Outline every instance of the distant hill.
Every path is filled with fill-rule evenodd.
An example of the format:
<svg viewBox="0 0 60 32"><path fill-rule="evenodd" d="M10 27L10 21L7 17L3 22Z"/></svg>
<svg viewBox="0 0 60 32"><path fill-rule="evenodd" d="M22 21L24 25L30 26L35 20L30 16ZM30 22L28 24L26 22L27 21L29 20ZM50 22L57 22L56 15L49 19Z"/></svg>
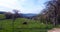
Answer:
<svg viewBox="0 0 60 32"><path fill-rule="evenodd" d="M36 14L22 14L21 12L20 16L23 17L32 17L38 15Z"/></svg>
<svg viewBox="0 0 60 32"><path fill-rule="evenodd" d="M0 14L4 14L6 12L0 11Z"/></svg>
<svg viewBox="0 0 60 32"><path fill-rule="evenodd" d="M27 14L20 13L20 15L19 13L20 17L25 18L33 18L31 17L38 15L36 14L29 13ZM6 12L0 11L0 14L2 14Z"/></svg>

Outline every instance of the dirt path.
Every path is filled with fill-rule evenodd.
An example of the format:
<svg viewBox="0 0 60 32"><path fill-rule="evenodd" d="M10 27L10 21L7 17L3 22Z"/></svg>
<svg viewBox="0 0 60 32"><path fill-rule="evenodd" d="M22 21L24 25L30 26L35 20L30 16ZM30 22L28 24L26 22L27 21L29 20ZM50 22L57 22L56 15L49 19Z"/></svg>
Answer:
<svg viewBox="0 0 60 32"><path fill-rule="evenodd" d="M50 32L60 32L60 28L54 28L50 30L47 31Z"/></svg>

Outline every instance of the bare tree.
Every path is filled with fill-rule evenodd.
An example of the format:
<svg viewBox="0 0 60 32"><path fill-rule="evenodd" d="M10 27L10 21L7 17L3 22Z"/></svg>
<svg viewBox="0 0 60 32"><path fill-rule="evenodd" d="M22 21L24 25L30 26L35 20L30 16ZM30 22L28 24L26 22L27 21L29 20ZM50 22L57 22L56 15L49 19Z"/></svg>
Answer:
<svg viewBox="0 0 60 32"><path fill-rule="evenodd" d="M13 20L12 24L13 28L13 32L14 32L14 23L16 19L19 15L18 11L19 12L18 10L13 10L14 14L12 16L12 20Z"/></svg>
<svg viewBox="0 0 60 32"><path fill-rule="evenodd" d="M48 16L51 20L51 23L52 21L55 27L57 25L59 21L58 22L58 17L60 17L60 12L59 14L60 10L60 7L59 9L60 5L60 1L58 0L52 0L48 2L47 1L47 6L49 14ZM51 13L50 14L50 12L51 12ZM50 16L51 16L51 17L50 18Z"/></svg>
<svg viewBox="0 0 60 32"><path fill-rule="evenodd" d="M18 14L19 10L13 10L14 14L12 16L13 21L15 21L15 19L19 17L19 12Z"/></svg>

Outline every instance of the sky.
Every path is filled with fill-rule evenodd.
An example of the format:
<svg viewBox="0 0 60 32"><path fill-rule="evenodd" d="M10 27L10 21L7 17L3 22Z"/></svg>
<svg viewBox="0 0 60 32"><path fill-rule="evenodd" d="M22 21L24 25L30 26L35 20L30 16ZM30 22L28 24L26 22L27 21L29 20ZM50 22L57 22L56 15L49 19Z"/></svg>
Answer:
<svg viewBox="0 0 60 32"><path fill-rule="evenodd" d="M17 11L18 9L20 13L32 13L37 14L41 12L43 8L44 9L45 8L45 4L43 4L49 0L0 0L0 11L13 12L12 10L16 9Z"/></svg>

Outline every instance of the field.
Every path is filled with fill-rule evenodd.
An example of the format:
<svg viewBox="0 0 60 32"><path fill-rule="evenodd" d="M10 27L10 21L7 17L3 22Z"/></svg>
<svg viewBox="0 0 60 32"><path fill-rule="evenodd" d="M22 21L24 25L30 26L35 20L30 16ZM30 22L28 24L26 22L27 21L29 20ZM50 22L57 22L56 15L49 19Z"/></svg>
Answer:
<svg viewBox="0 0 60 32"><path fill-rule="evenodd" d="M3 20L0 20L0 32L48 32L46 31L54 26L47 24L49 25L43 24L45 23L40 23L40 21L32 20L24 18L17 18L14 23L12 19L4 19L2 18L5 18L3 17L5 16L0 14L0 19L2 19L3 19ZM26 22L26 24L22 24L25 22Z"/></svg>

